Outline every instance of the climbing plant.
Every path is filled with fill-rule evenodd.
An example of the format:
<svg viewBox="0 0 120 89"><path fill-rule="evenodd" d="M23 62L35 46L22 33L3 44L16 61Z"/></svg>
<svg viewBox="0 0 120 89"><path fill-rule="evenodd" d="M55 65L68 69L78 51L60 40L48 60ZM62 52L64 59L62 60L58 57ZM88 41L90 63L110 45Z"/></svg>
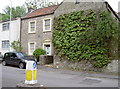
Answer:
<svg viewBox="0 0 120 89"><path fill-rule="evenodd" d="M72 61L79 60L77 61L83 60L87 60L91 62L94 67L100 68L108 64L111 58L109 55L109 45L112 39L116 36L117 36L117 26L116 22L113 18L110 13L106 11L102 11L98 13L96 13L92 10L86 11L81 10L83 11L73 12L72 12L68 14L60 15L60 16L55 18L54 21L53 41L53 45L54 43L56 53L59 53L63 58L63 56L70 61Z"/></svg>

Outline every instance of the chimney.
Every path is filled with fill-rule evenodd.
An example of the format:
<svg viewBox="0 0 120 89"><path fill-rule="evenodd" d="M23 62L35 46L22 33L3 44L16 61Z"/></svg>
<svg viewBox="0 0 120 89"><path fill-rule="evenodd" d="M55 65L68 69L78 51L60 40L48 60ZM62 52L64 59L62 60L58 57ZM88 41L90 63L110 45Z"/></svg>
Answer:
<svg viewBox="0 0 120 89"><path fill-rule="evenodd" d="M30 7L28 7L28 13L32 13L30 12L34 11L34 8Z"/></svg>

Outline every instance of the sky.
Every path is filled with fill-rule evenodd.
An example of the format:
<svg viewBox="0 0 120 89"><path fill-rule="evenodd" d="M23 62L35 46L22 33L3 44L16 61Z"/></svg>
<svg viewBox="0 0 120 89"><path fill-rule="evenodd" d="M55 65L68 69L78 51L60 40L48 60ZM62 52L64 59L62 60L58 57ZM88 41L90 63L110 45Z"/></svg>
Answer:
<svg viewBox="0 0 120 89"><path fill-rule="evenodd" d="M11 6L12 3L12 6L16 7L15 6L20 6L24 4L25 1L27 0L1 0L1 4L0 4L0 13L2 13L3 12L3 10L5 7L8 6L8 5ZM107 0L108 2L111 6L115 12L118 12L118 2L120 2L120 0ZM58 2L62 2L63 0L57 0ZM55 1L55 0L49 0L49 1ZM120 12L120 6L119 6L119 12ZM11 2L13 2L11 3ZM120 5L120 4L119 5Z"/></svg>

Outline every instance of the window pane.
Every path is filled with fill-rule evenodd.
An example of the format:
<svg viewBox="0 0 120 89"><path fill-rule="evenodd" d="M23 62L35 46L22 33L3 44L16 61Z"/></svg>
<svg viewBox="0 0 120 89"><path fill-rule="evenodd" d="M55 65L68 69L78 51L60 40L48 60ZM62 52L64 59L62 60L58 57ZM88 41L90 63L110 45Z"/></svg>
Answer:
<svg viewBox="0 0 120 89"><path fill-rule="evenodd" d="M6 41L2 41L2 48L9 48L9 40L4 40Z"/></svg>
<svg viewBox="0 0 120 89"><path fill-rule="evenodd" d="M50 30L50 26L45 26L45 30Z"/></svg>
<svg viewBox="0 0 120 89"><path fill-rule="evenodd" d="M50 19L46 19L48 20L45 20L45 30L50 30Z"/></svg>
<svg viewBox="0 0 120 89"><path fill-rule="evenodd" d="M35 44L34 43L30 43L30 53L33 53L35 49Z"/></svg>
<svg viewBox="0 0 120 89"><path fill-rule="evenodd" d="M35 22L30 22L30 30L31 32L35 31Z"/></svg>
<svg viewBox="0 0 120 89"><path fill-rule="evenodd" d="M50 26L50 19L46 19L48 20L45 20L45 26Z"/></svg>
<svg viewBox="0 0 120 89"><path fill-rule="evenodd" d="M6 24L2 24L2 27L3 31L8 30L9 30L9 23L4 23Z"/></svg>
<svg viewBox="0 0 120 89"><path fill-rule="evenodd" d="M11 56L12 57L14 58L17 57L15 53L12 53Z"/></svg>

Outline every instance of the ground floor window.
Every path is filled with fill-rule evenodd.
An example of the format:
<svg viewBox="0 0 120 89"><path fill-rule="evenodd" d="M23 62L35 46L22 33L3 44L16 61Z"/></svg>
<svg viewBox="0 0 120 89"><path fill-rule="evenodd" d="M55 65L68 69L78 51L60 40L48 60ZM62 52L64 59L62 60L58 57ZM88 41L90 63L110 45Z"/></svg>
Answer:
<svg viewBox="0 0 120 89"><path fill-rule="evenodd" d="M10 46L9 40L3 40L2 43L2 48L9 48Z"/></svg>
<svg viewBox="0 0 120 89"><path fill-rule="evenodd" d="M28 45L29 55L32 55L35 49L35 42L30 42Z"/></svg>
<svg viewBox="0 0 120 89"><path fill-rule="evenodd" d="M51 55L51 44L49 43L43 43L43 47L46 52L46 55Z"/></svg>

